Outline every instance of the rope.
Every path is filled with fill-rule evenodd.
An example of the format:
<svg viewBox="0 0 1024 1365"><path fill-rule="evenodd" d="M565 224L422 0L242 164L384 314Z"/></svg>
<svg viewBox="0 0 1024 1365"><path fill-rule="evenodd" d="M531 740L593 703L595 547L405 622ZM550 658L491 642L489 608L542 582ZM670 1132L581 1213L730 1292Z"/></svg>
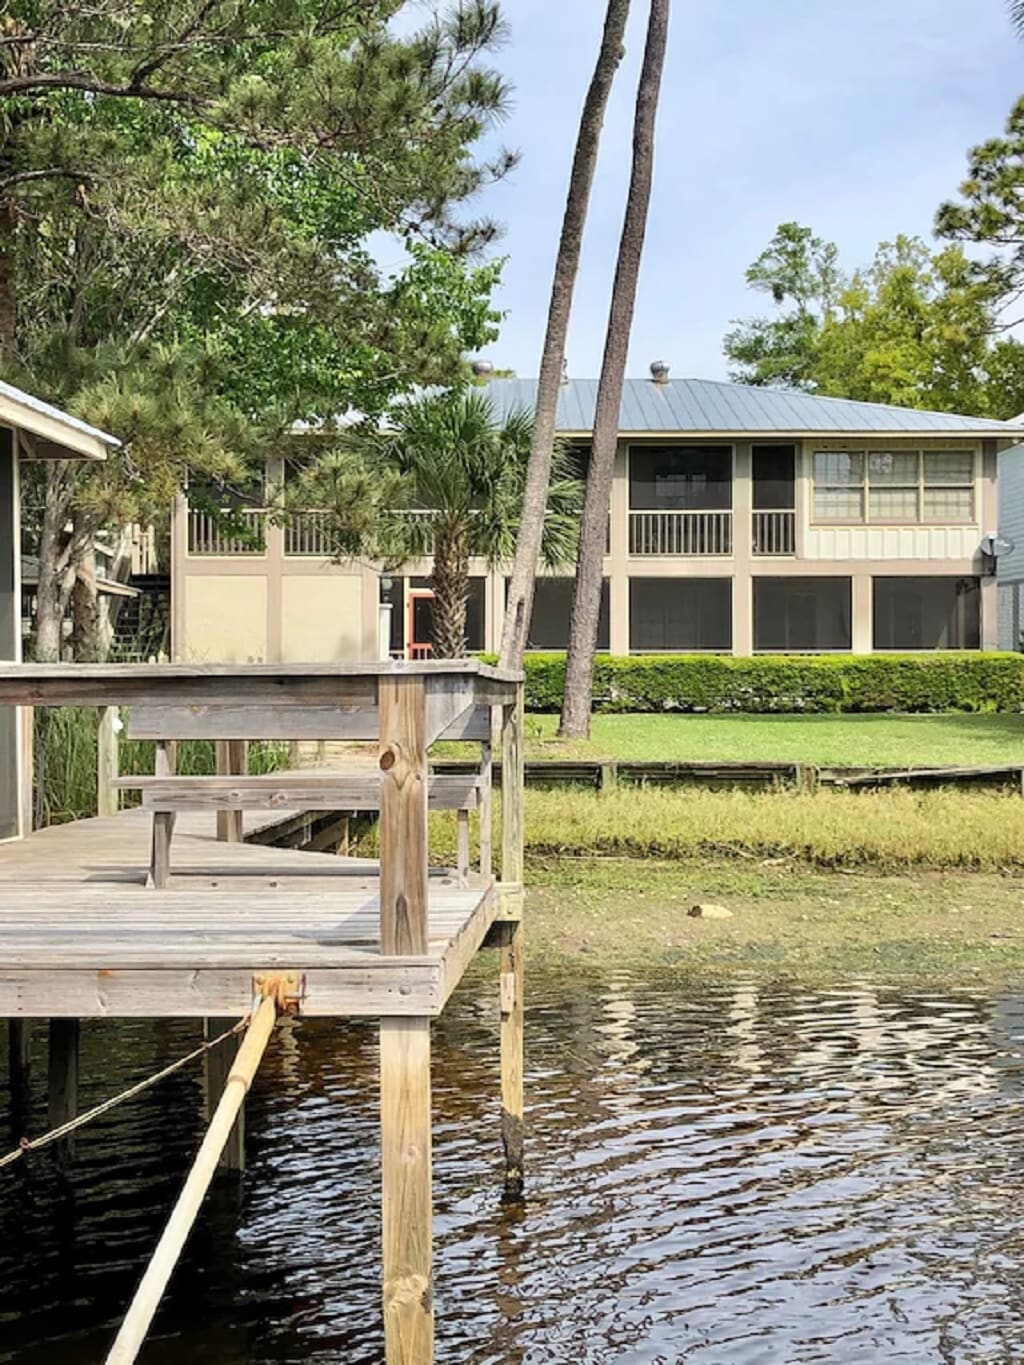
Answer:
<svg viewBox="0 0 1024 1365"><path fill-rule="evenodd" d="M197 1048L150 1076L77 1116L73 1119L33 1139L22 1137L18 1147L0 1158L0 1167L5 1167L30 1152L49 1145L161 1081L220 1044L248 1027L250 1017L246 1016L230 1029L213 1039L206 1041Z"/></svg>

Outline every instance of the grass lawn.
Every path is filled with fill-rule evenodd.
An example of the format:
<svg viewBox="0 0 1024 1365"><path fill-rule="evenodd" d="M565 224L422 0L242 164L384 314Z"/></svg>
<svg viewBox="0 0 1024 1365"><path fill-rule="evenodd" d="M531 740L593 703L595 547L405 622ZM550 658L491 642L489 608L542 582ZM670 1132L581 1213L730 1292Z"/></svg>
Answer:
<svg viewBox="0 0 1024 1365"><path fill-rule="evenodd" d="M529 871L526 928L527 958L546 969L669 968L680 972L731 973L823 979L858 976L997 982L1024 977L1024 883L1018 878L980 873L921 872L896 876L867 871L850 875L804 868L716 861L664 862L605 859L564 859L533 863ZM693 919L686 912L696 902L714 902L732 911L730 919Z"/></svg>
<svg viewBox="0 0 1024 1365"><path fill-rule="evenodd" d="M598 714L593 717L590 741L567 743L555 739L557 716L533 714L526 716L527 758L600 758L628 760L698 760L791 761L822 765L879 766L923 765L1024 764L1024 716L1004 714L878 715L710 715Z"/></svg>

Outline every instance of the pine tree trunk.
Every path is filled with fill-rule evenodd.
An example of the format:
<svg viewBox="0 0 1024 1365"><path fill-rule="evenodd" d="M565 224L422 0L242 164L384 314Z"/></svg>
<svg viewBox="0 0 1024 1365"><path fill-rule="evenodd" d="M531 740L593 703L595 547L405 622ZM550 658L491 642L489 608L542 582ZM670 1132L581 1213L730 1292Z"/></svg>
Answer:
<svg viewBox="0 0 1024 1365"><path fill-rule="evenodd" d="M47 462L44 480L44 501L38 552L38 581L37 585L34 656L40 662L59 662L61 658L63 620L74 579L73 570L69 568L65 528L69 511L66 499L66 484L60 462Z"/></svg>
<svg viewBox="0 0 1024 1365"><path fill-rule="evenodd" d="M106 661L106 646L103 637L95 553L90 549L82 558L77 566L71 595L72 625L71 643L73 661L93 663Z"/></svg>
<svg viewBox="0 0 1024 1365"><path fill-rule="evenodd" d="M607 522L625 371L653 176L654 131L667 39L670 0L651 0L645 51L638 87L634 121L632 168L611 301L607 334L598 391L572 607L565 688L559 734L566 737L588 737Z"/></svg>
<svg viewBox="0 0 1024 1365"><path fill-rule="evenodd" d="M438 530L435 545L432 585L435 595L433 606L433 653L436 658L465 658L467 653L466 632L467 607L469 592L469 565L468 542L464 527L452 526Z"/></svg>
<svg viewBox="0 0 1024 1365"><path fill-rule="evenodd" d="M536 570L541 550L555 434L557 405L562 379L567 333L584 229L603 122L614 75L621 60L630 0L608 0L601 45L582 111L568 189L550 299L546 331L538 378L534 424L515 559L509 585L500 656L503 667L521 668L530 625Z"/></svg>

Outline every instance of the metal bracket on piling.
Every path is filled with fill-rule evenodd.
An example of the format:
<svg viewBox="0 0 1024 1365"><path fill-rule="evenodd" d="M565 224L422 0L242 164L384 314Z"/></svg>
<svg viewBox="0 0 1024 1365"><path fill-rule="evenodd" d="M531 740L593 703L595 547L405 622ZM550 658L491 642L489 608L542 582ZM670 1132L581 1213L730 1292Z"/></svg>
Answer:
<svg viewBox="0 0 1024 1365"><path fill-rule="evenodd" d="M285 973L261 973L253 976L253 990L254 998L273 998L276 1002L278 1013L285 1013L294 1016L298 1014L305 995L306 979L304 974L296 972Z"/></svg>

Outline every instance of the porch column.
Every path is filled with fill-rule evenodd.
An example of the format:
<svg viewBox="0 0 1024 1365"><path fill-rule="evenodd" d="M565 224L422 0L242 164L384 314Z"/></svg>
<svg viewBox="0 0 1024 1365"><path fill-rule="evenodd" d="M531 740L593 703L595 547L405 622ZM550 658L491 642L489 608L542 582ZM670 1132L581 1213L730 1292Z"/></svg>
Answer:
<svg viewBox="0 0 1024 1365"><path fill-rule="evenodd" d="M856 654L866 654L873 652L873 600L872 577L870 573L855 573L851 579L851 642L852 652Z"/></svg>
<svg viewBox="0 0 1024 1365"><path fill-rule="evenodd" d="M734 445L732 477L732 608L733 614L732 647L734 656L749 656L753 651L752 517L753 492L752 487L752 456L750 443L744 442Z"/></svg>
<svg viewBox="0 0 1024 1365"><path fill-rule="evenodd" d="M629 588L628 568L629 554L629 486L627 448L621 441L616 452L609 509L610 523L609 551L605 561L609 585L609 647L612 655L626 655L630 649Z"/></svg>

